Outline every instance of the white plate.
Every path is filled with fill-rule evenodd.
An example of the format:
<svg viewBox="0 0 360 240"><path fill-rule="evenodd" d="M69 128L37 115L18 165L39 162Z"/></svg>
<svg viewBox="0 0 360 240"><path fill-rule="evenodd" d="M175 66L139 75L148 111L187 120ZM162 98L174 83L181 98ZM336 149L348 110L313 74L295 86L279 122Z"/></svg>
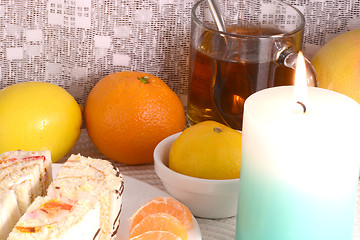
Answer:
<svg viewBox="0 0 360 240"><path fill-rule="evenodd" d="M137 209L147 202L153 198L160 196L170 196L169 194L155 187L131 177L123 175L124 179L124 188L122 208L120 216L120 227L116 236L114 240L128 240L129 233L128 232L128 228L129 224L128 220ZM201 234L199 226L195 218L193 216L193 224L192 228L188 232L188 240L201 240ZM53 177L55 178L62 164L58 164L54 163L53 166Z"/></svg>

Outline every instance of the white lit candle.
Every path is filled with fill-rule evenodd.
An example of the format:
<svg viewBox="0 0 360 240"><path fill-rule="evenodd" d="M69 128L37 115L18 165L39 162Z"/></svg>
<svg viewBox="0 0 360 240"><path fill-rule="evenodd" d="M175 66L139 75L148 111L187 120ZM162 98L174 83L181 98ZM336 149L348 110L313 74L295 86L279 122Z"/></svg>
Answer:
<svg viewBox="0 0 360 240"><path fill-rule="evenodd" d="M350 98L341 94L321 88L305 87L305 95L299 95L294 86L284 86L262 90L250 96L245 102L244 118L243 122L242 159L236 234L236 240L352 240L360 160L360 105ZM301 78L305 81L305 67Z"/></svg>

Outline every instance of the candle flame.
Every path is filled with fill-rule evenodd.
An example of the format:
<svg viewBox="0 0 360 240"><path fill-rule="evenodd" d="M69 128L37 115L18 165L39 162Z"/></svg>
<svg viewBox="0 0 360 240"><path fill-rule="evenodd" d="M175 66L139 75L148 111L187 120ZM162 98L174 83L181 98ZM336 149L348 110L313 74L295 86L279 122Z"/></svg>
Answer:
<svg viewBox="0 0 360 240"><path fill-rule="evenodd" d="M295 92L295 100L296 102L300 102L306 105L307 95L307 83L306 72L305 59L302 53L303 52L299 52L297 60L295 76L295 88L294 86Z"/></svg>

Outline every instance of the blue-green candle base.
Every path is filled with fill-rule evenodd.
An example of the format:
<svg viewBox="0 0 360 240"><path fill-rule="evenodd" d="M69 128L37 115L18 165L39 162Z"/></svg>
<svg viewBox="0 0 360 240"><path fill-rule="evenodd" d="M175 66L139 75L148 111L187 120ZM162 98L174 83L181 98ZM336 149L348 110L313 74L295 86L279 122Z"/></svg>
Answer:
<svg viewBox="0 0 360 240"><path fill-rule="evenodd" d="M338 196L334 193L335 198L321 198L322 193L317 191L315 196L310 192L303 192L291 187L284 181L267 178L265 174L258 174L250 169L241 173L236 232L236 240L352 240L353 236L353 232L356 198L356 189L347 196Z"/></svg>

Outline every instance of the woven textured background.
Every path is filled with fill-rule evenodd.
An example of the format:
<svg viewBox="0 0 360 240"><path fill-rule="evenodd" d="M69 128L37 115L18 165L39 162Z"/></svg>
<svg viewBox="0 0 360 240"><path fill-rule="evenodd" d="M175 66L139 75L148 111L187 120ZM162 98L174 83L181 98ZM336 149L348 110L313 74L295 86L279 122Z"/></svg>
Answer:
<svg viewBox="0 0 360 240"><path fill-rule="evenodd" d="M116 71L131 70L149 72L162 78L181 98L185 105L188 81L188 67L190 24L190 10L196 0L0 0L0 89L14 83L26 81L43 81L55 83L67 89L76 99L80 104L84 104L89 92L96 82L106 75ZM337 35L348 30L360 27L360 0L286 0L304 13L307 21L304 42L305 54L309 57L322 45ZM222 5L231 0L219 0Z"/></svg>

